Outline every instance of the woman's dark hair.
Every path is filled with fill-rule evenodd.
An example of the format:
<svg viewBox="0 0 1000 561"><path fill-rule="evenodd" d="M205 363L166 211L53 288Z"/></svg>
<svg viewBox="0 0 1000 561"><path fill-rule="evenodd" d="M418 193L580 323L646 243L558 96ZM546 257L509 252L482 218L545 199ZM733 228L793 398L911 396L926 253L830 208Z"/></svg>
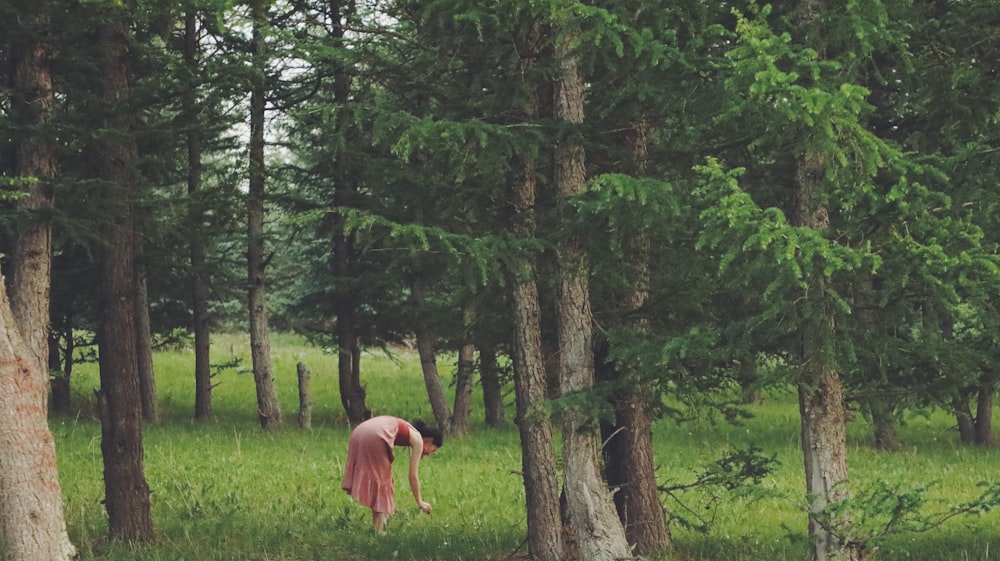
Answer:
<svg viewBox="0 0 1000 561"><path fill-rule="evenodd" d="M416 420L411 423L420 433L423 438L431 438L436 447L443 447L443 433L437 428L428 426L421 420Z"/></svg>

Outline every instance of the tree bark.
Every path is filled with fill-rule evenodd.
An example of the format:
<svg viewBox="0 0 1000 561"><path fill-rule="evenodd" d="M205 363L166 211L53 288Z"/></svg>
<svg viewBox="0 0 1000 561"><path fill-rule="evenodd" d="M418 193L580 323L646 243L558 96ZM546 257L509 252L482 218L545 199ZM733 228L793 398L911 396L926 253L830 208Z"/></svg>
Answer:
<svg viewBox="0 0 1000 561"><path fill-rule="evenodd" d="M671 537L656 480L652 435L652 420L647 406L650 390L647 383L629 384L616 409L617 424L628 431L622 438L625 456L630 459L619 472L625 485L623 495L614 497L620 518L625 525L626 536L637 554L652 554L671 546ZM631 327L641 333L647 331L648 321L642 312L648 300L650 280L650 243L647 235L637 235L626 241L629 255L634 255L631 276L634 289L626 296L624 307ZM632 155L638 173L645 175L648 161L650 126L645 116L638 118L629 135L629 143L632 147Z"/></svg>
<svg viewBox="0 0 1000 561"><path fill-rule="evenodd" d="M513 323L512 355L516 406L516 423L519 429L522 452L522 470L525 487L529 554L536 561L558 561L562 559L561 519L552 423L547 414L547 387L541 339L540 310L534 258L520 252L509 260L508 271ZM534 165L529 161L515 159L509 190L513 211L511 230L517 239L525 240L534 237L534 211L536 182Z"/></svg>
<svg viewBox="0 0 1000 561"><path fill-rule="evenodd" d="M483 394L485 422L487 426L494 427L503 425L505 421L505 414L498 367L497 362L497 351L494 345L482 340L478 345L479 350L480 376Z"/></svg>
<svg viewBox="0 0 1000 561"><path fill-rule="evenodd" d="M436 362L435 348L435 337L428 326L426 320L418 319L414 334L425 385L434 416L439 429L443 432L449 433L451 416L448 403L440 377ZM411 279L411 289L410 300L418 315L425 302L426 296L426 280L419 265L415 265L413 275Z"/></svg>
<svg viewBox="0 0 1000 561"><path fill-rule="evenodd" d="M357 297L352 264L353 250L341 216L335 216L333 244L334 251L332 269L341 286L334 297L337 314L336 330L338 347L338 378L341 402L351 424L359 424L372 415L366 404L366 391L360 381L360 347L357 332ZM338 182L334 195L334 204L338 207L344 206L354 189L344 182Z"/></svg>
<svg viewBox="0 0 1000 561"><path fill-rule="evenodd" d="M72 402L71 397L71 387L70 383L73 365L73 353L75 346L70 320L64 328L64 332L61 336L55 328L50 329L49 340L49 362L48 371L55 374L50 377L51 397L50 407L56 411L69 411ZM65 340L65 348L60 347L60 340Z"/></svg>
<svg viewBox="0 0 1000 561"><path fill-rule="evenodd" d="M863 552L840 541L828 527L822 524L818 514L832 504L849 498L846 437L847 411L839 374L833 369L834 319L826 301L828 292L827 279L820 273L814 273L807 280L808 287L798 303L800 322L798 333L800 347L798 359L798 388L801 423L801 444L803 452L807 494L811 497L809 524L811 560L824 561L834 558L852 561L864 559ZM819 202L820 179L823 175L823 168L818 157L807 155L798 160L792 199L792 225L824 231L830 226L827 211ZM847 526L851 522L847 515L831 523Z"/></svg>
<svg viewBox="0 0 1000 561"><path fill-rule="evenodd" d="M18 210L26 213L26 217L18 223L12 258L12 276L10 288L10 304L20 325L24 326L23 339L40 372L48 373L49 312L52 257L52 241L51 226L46 215L54 203L51 182L58 174L58 160L52 134L47 128L52 118L56 103L50 66L50 46L34 39L14 44L11 55L14 85L11 98L10 117L17 127L15 154L15 173L18 178L37 181L24 185L28 195L15 203ZM37 37L49 26L49 17L44 13L40 15L24 15L23 25ZM44 408L47 400L47 392L40 395Z"/></svg>
<svg viewBox="0 0 1000 561"><path fill-rule="evenodd" d="M800 366L799 396L802 425L802 438L807 494L813 498L810 506L811 512L818 513L833 503L845 500L848 496L847 481L847 459L843 397L839 378L836 372L826 366L812 367L806 359ZM809 526L811 557L814 561L824 561L828 559L864 559L861 554L840 543L837 537L826 526L821 525L817 516L810 515ZM806 329L803 333L803 357L814 356L817 335ZM834 521L839 524L848 524L846 520Z"/></svg>
<svg viewBox="0 0 1000 561"><path fill-rule="evenodd" d="M892 405L881 396L872 396L866 400L872 420L873 428L874 445L875 449L888 452L899 451L901 447L893 415Z"/></svg>
<svg viewBox="0 0 1000 561"><path fill-rule="evenodd" d="M637 386L626 391L615 406L617 426L624 429L613 437L613 446L607 456L624 458L628 461L613 462L615 469L613 474L609 463L609 483L618 488L614 500L620 519L625 526L626 536L637 554L645 555L661 551L670 545L671 538L656 482L652 440L652 423L645 404L646 395Z"/></svg>
<svg viewBox="0 0 1000 561"><path fill-rule="evenodd" d="M310 394L309 385L311 374L307 366L301 362L297 364L297 373L299 393L299 414L298 419L300 428L308 430L312 429L312 412L313 402Z"/></svg>
<svg viewBox="0 0 1000 561"><path fill-rule="evenodd" d="M150 319L149 315L148 286L146 271L142 264L136 266L135 282L136 298L136 337L137 363L140 391L141 408L144 421L148 423L155 423L158 419L158 414ZM137 242L137 249L142 245Z"/></svg>
<svg viewBox="0 0 1000 561"><path fill-rule="evenodd" d="M345 228L343 216L338 213L333 215L334 220L333 255L333 274L338 280L339 288L334 298L337 312L338 365L339 385L342 404L351 424L357 424L372 416L366 404L366 391L360 381L360 351L358 331L358 282L354 264L357 260L356 250L353 245L350 234ZM333 202L336 209L347 208L354 204L357 197L357 185L344 171L345 165L338 160L334 165L335 176ZM345 48L343 42L345 33L344 22L348 15L341 0L329 0L329 11L331 18L330 38L334 48ZM342 109L349 101L351 90L351 75L347 68L339 68L334 80L334 104ZM351 136L352 126L347 111L339 111L337 119L337 127L346 138Z"/></svg>
<svg viewBox="0 0 1000 561"><path fill-rule="evenodd" d="M4 398L0 400L0 557L6 561L68 561L76 558L76 551L68 536L64 517L62 493L58 479L55 444L48 425L45 397L49 371L40 369L35 358L21 336L9 302L2 273L0 275L0 394Z"/></svg>
<svg viewBox="0 0 1000 561"><path fill-rule="evenodd" d="M984 377L978 390L976 417L975 420L975 444L988 447L993 445L992 420L994 397L996 390L995 374L991 372L984 372Z"/></svg>
<svg viewBox="0 0 1000 561"><path fill-rule="evenodd" d="M604 351L595 366L600 372L599 379L616 381L620 389L614 397L615 424L608 428L604 446L605 472L608 483L615 491L613 498L619 518L624 525L627 540L637 554L644 555L655 553L669 546L671 538L656 481L652 439L652 422L647 406L649 386L642 378L627 371L629 366L609 361ZM648 322L643 314L649 292L649 263L650 247L648 235L641 231L622 240L628 265L626 265L630 289L621 300L620 311L624 325L640 336L647 331ZM624 134L624 140L631 148L635 175L645 175L648 156L648 139L649 127L645 118L640 117ZM601 347L610 350L609 345L605 342Z"/></svg>
<svg viewBox="0 0 1000 561"><path fill-rule="evenodd" d="M957 391L957 395L952 400L952 405L955 415L961 444L975 444L976 436L975 418L971 409L970 400L973 393L963 387Z"/></svg>
<svg viewBox="0 0 1000 561"><path fill-rule="evenodd" d="M652 421L647 408L648 391L647 384L631 378L615 364L606 364L609 377L623 383L615 398L615 423L608 431L603 456L606 462L605 471L609 486L615 490L613 498L619 519L624 525L627 540L637 554L646 555L662 550L670 545L671 538L656 481L652 436Z"/></svg>
<svg viewBox="0 0 1000 561"><path fill-rule="evenodd" d="M355 425L365 420L372 415L366 404L366 391L360 382L360 370L359 366L360 350L356 333L356 317L354 300L346 295L336 295L338 314L337 334L338 340L338 377L341 401L350 422Z"/></svg>
<svg viewBox="0 0 1000 561"><path fill-rule="evenodd" d="M752 354L748 353L739 360L737 365L739 380L743 393L742 403L749 405L759 405L763 403L763 396L758 386L760 377L757 368L757 363Z"/></svg>
<svg viewBox="0 0 1000 561"><path fill-rule="evenodd" d="M519 431L522 454L522 471L525 490L528 552L534 561L558 561L562 559L562 533L553 428L547 409L547 376L542 346L540 307L536 275L536 259L531 250L522 248L513 253L506 262L507 285L510 291L509 303L512 326L511 353L516 410L515 421ZM523 91L523 106L511 107L515 120L530 123L538 120L541 104L540 87L542 83L538 65L545 39L538 21L528 16L521 20L515 42ZM510 208L509 229L515 239L522 242L534 239L536 232L537 169L533 159L515 154L511 160L508 182L508 197Z"/></svg>
<svg viewBox="0 0 1000 561"><path fill-rule="evenodd" d="M337 327L338 345L338 377L341 401L350 422L355 425L365 420L372 415L366 404L366 391L360 382L360 370L359 366L360 350L356 333L356 316L354 308L354 300L345 295L337 295L338 321Z"/></svg>
<svg viewBox="0 0 1000 561"><path fill-rule="evenodd" d="M199 121L201 113L197 96L197 81L185 85L182 101L183 110L189 125L186 141L187 149L188 240L191 266L190 287L192 306L192 329L194 337L195 372L195 395L194 418L199 421L207 421L212 419L212 394L211 351L208 303L209 293L206 265L206 243L204 235L204 211L200 193L202 188L203 167L202 156L203 152L201 130L195 124ZM199 75L198 12L189 8L185 14L184 63L192 76Z"/></svg>
<svg viewBox="0 0 1000 561"><path fill-rule="evenodd" d="M961 443L968 445L976 444L976 424L970 403L976 393L975 388L970 386L962 386L955 389L951 403L955 415ZM955 336L954 329L956 320L948 313L939 319L942 340L952 342Z"/></svg>
<svg viewBox="0 0 1000 561"><path fill-rule="evenodd" d="M598 461L598 443L597 424L586 412L573 408L564 412L562 421L564 486L569 518L584 561L615 561L632 557L622 524L618 518L611 495L601 476ZM564 395L590 390L595 379L589 287L589 262L577 235L572 234L558 241L557 252L559 294L557 303L560 356L559 374L560 390ZM584 84L578 68L578 55L572 50L580 31L571 23L564 23L564 28L556 32L555 41L555 61L558 66L554 87L554 118L572 127L584 123ZM584 148L574 132L565 133L556 143L554 180L563 212L569 215L572 209L566 200L582 193L585 188ZM572 216L566 216L566 223L573 223Z"/></svg>
<svg viewBox="0 0 1000 561"><path fill-rule="evenodd" d="M624 525L626 538L636 554L647 555L661 551L670 546L671 537L664 508L660 498L655 475L652 438L652 421L645 402L649 395L641 381L630 379L627 373L620 370L620 366L606 361L606 357L602 355L599 369L601 379L617 380L621 388L615 397L615 423L603 427L605 442L603 453L606 462L605 473L609 486L615 490L613 497L619 519Z"/></svg>
<svg viewBox="0 0 1000 561"><path fill-rule="evenodd" d="M872 384L868 395L862 400L871 417L873 433L873 445L876 450L892 452L901 448L896 429L893 405L890 398L881 391L881 384ZM862 327L866 328L873 338L883 337L885 321L885 309L880 305L877 294L879 283L870 275L861 283L854 307L854 313ZM887 379L885 367L880 361L870 361L864 367L875 373L879 380Z"/></svg>
<svg viewBox="0 0 1000 561"><path fill-rule="evenodd" d="M104 460L105 504L109 521L109 534L114 539L136 543L151 541L154 537L149 488L143 470L142 421L138 371L136 317L134 200L138 182L136 167L138 156L129 112L121 107L130 96L129 83L128 41L121 12L112 12L109 21L98 30L101 52L102 100L107 114L105 128L119 131L118 135L107 135L98 143L96 161L99 176L105 183L108 218L103 231L105 243L100 262L101 294L97 334L98 338L101 387L98 393L102 431L101 447Z"/></svg>
<svg viewBox="0 0 1000 561"><path fill-rule="evenodd" d="M459 349L457 369L455 378L456 384L454 402L450 427L452 434L467 434L471 429L470 425L472 394L475 369L475 345L473 341L473 332L476 316L475 305L467 301L463 306L464 341Z"/></svg>
<svg viewBox="0 0 1000 561"><path fill-rule="evenodd" d="M264 129L265 121L265 102L266 45L262 29L266 24L266 10L261 0L256 0L251 7L253 24L252 41L255 74L251 88L248 206L248 301L251 356L257 396L257 411L261 427L265 429L277 428L281 423L281 413L276 391L274 374L272 366L265 270L266 270L264 222L265 216L265 182L266 178Z"/></svg>

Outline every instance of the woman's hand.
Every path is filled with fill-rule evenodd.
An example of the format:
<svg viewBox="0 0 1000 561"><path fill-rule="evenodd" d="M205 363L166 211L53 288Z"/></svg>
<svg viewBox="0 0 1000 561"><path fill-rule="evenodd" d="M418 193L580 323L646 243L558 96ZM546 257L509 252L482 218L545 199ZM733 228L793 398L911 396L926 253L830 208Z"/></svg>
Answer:
<svg viewBox="0 0 1000 561"><path fill-rule="evenodd" d="M421 510L427 514L431 514L431 512L432 508L430 503L420 500L422 501L419 501L418 505Z"/></svg>

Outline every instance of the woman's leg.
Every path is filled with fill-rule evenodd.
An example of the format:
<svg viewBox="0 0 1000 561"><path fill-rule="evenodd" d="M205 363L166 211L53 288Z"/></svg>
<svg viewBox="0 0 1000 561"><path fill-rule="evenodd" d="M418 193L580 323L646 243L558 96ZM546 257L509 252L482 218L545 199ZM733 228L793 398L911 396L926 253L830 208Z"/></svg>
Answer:
<svg viewBox="0 0 1000 561"><path fill-rule="evenodd" d="M388 513L381 512L377 512L373 510L372 514L373 518L373 524L374 528L377 533L382 534L386 533L386 524L388 517Z"/></svg>

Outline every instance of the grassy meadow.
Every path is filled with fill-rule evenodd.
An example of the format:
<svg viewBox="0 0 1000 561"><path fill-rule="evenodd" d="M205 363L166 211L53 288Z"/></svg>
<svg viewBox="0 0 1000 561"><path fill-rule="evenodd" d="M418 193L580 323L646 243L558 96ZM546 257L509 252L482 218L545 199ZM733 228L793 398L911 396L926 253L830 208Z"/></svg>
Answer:
<svg viewBox="0 0 1000 561"><path fill-rule="evenodd" d="M415 506L406 483L405 460L396 464L398 514L390 519L388 535L378 536L372 530L369 510L351 501L339 488L349 432L337 393L336 356L287 335L273 340L273 360L284 419L284 428L266 433L259 429L247 340L227 334L213 340L213 363L241 357L243 366L218 373L213 398L214 421L205 424L193 423L193 355L188 349L157 353L155 360L161 421L145 429L145 472L150 485L157 541L137 549L106 541L99 425L92 410L92 391L99 386L96 364L77 365L72 379L76 412L52 417L69 533L83 560L284 561L325 560L337 561L388 560L493 561L508 559L524 552L525 519L518 439L511 405L506 428L488 429L482 423L481 402L476 402L473 436L447 439L441 451L421 463L422 496L433 505L433 515L423 515ZM739 427L700 421L679 426L666 420L656 424L656 456L661 480L691 482L701 467L730 450L753 445L780 462L775 471L761 482L758 496L720 496L717 509L704 512L716 518L708 534L673 526L674 548L664 559L697 561L806 560L805 517L799 509L804 491L795 396L778 392L754 411L755 417ZM868 480L916 486L933 483L928 508L938 509L979 495L978 481L997 482L1000 451L959 447L951 418L939 413L911 418L900 430L906 450L889 455L869 449L869 427L860 417L849 427L851 477L857 486ZM876 560L985 561L1000 558L1000 515L995 511L982 516L952 519L932 532L891 537L879 551ZM415 354L400 352L392 358L378 352L364 355L361 375L368 391L368 403L375 413L433 420ZM312 370L313 430L299 430L296 364L301 361ZM450 378L450 359L440 359L439 368Z"/></svg>

